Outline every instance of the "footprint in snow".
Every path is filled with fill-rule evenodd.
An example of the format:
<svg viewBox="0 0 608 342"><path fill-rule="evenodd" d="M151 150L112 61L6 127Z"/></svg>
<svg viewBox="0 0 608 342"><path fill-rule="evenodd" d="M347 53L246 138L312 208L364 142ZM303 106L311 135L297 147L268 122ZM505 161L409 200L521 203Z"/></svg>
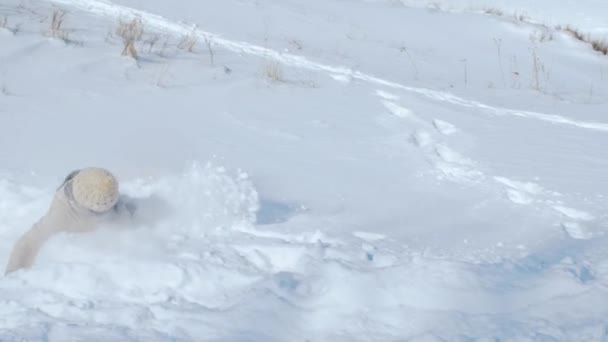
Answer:
<svg viewBox="0 0 608 342"><path fill-rule="evenodd" d="M592 238L593 234L587 230L584 226L579 223L575 222L562 222L561 225L565 232L570 238L580 240L588 240Z"/></svg>
<svg viewBox="0 0 608 342"><path fill-rule="evenodd" d="M391 93L380 90L376 90L376 95L385 100L393 101L397 101L401 98L399 96Z"/></svg>
<svg viewBox="0 0 608 342"><path fill-rule="evenodd" d="M505 190L507 198L512 202L516 204L525 205L530 204L534 202L534 199L526 194L527 193L522 192L512 189L507 188Z"/></svg>
<svg viewBox="0 0 608 342"><path fill-rule="evenodd" d="M556 205L552 207L552 208L558 212L566 217L574 220L585 221L591 221L595 219L596 218L592 215L586 212L576 209L563 206Z"/></svg>
<svg viewBox="0 0 608 342"><path fill-rule="evenodd" d="M410 110L395 103L387 100L382 100L382 104L388 109L390 113L398 117L403 118L413 118L414 116L412 112Z"/></svg>
<svg viewBox="0 0 608 342"><path fill-rule="evenodd" d="M433 119L433 125L438 132L444 135L451 135L459 131L458 130L453 124L452 124L448 122L437 119Z"/></svg>
<svg viewBox="0 0 608 342"><path fill-rule="evenodd" d="M529 182L524 182L516 181L503 177L495 176L494 180L510 188L530 194L535 195L541 194L545 190L541 186L535 183Z"/></svg>
<svg viewBox="0 0 608 342"><path fill-rule="evenodd" d="M504 186L507 198L514 203L522 205L527 205L538 201L534 197L545 194L556 194L553 192L547 191L537 184L532 182L524 182L516 181L503 177L496 177L493 179L498 183ZM583 211L561 205L551 205L551 208L559 213L569 221L562 222L561 226L565 233L571 238L579 240L587 240L592 238L593 234L583 225L575 221L591 221L596 218L592 215ZM545 201L545 203L553 203L550 201Z"/></svg>
<svg viewBox="0 0 608 342"><path fill-rule="evenodd" d="M543 188L537 184L528 182L523 182L515 181L504 177L500 177L496 176L494 180L504 186L505 192L508 199L512 202L517 204L524 205L530 204L534 202L534 198L533 195L537 195L543 193Z"/></svg>
<svg viewBox="0 0 608 342"><path fill-rule="evenodd" d="M334 74L330 75L334 80L343 83L349 83L353 80L351 76L340 74Z"/></svg>
<svg viewBox="0 0 608 342"><path fill-rule="evenodd" d="M418 147L422 148L426 147L430 145L434 142L431 136L431 134L426 131L422 130L421 130L414 132L410 137L410 139L411 143Z"/></svg>
<svg viewBox="0 0 608 342"><path fill-rule="evenodd" d="M414 145L420 148L429 148L429 153L433 153L440 159L435 163L436 168L440 175L440 179L448 178L455 181L461 181L466 182L483 180L483 172L472 168L476 163L443 144L436 144L432 132L423 129L419 129L410 135L410 142ZM397 117L407 119L424 127L430 126L428 122L419 118L410 110L396 103L400 99L397 95L380 90L376 90L376 95L381 98L381 102L388 111L393 115ZM433 128L441 134L447 136L459 131L453 124L441 120L435 119L432 123Z"/></svg>
<svg viewBox="0 0 608 342"><path fill-rule="evenodd" d="M435 145L435 151L436 155L444 161L448 163L455 164L471 166L475 164L469 159L464 157L457 152L442 144Z"/></svg>

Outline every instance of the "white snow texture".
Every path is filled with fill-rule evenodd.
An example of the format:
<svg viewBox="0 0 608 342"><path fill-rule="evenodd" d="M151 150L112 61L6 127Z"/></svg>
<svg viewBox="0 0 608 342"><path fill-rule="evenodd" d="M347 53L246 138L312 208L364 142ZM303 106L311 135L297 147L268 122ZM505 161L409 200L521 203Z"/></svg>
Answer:
<svg viewBox="0 0 608 342"><path fill-rule="evenodd" d="M608 6L605 1L407 0L180 0L4 0L0 7L0 265L5 265L15 242L45 213L55 190L70 171L89 166L105 167L117 175L122 191L138 206L132 223L121 227L103 227L91 233L57 235L45 244L33 267L0 277L0 341L608 341L608 57L571 33L578 29L589 41L608 42ZM136 57L125 55L124 29L130 22L144 29L134 42Z"/></svg>

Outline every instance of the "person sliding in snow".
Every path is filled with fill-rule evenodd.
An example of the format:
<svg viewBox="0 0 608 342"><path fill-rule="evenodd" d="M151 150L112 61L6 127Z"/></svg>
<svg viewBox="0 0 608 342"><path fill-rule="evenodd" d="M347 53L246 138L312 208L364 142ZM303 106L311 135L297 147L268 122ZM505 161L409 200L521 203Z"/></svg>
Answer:
<svg viewBox="0 0 608 342"><path fill-rule="evenodd" d="M89 232L95 230L101 223L118 223L122 219L132 216L135 208L132 204L120 199L118 180L108 171L101 168L87 168L70 173L56 192L48 212L27 232L16 243L11 254L6 270L6 274L24 268L32 267L38 253L46 241L56 234L63 232Z"/></svg>

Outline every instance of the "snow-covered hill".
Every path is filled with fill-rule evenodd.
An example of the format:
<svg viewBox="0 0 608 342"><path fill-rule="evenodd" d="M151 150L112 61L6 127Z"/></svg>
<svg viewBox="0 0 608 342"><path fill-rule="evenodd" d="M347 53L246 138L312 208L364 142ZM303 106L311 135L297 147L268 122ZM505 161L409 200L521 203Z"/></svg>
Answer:
<svg viewBox="0 0 608 342"><path fill-rule="evenodd" d="M0 340L275 341L608 341L608 226L608 58L562 28L573 28L600 42L608 30L605 3L595 0L559 3L544 1L365 1L355 0L273 1L5 0L0 6L0 262L4 266L15 241L44 213L57 186L71 170L89 165L104 166L119 175L123 191L139 201L137 223L118 231L105 228L91 234L58 236L46 244L34 267L0 278ZM118 31L132 22L144 31L135 42L136 58L121 55L125 44Z"/></svg>

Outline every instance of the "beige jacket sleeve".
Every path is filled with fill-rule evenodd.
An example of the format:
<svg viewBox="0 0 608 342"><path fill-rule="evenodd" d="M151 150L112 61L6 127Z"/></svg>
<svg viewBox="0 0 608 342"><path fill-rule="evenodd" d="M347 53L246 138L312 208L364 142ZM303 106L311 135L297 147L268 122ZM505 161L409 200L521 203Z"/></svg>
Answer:
<svg viewBox="0 0 608 342"><path fill-rule="evenodd" d="M88 218L86 214L79 212L73 208L65 194L62 186L55 195L48 211L37 223L17 241L10 256L8 264L5 273L7 274L22 268L27 268L31 267L44 243L54 235L62 231L73 232L84 232L94 230L96 225L95 221Z"/></svg>
<svg viewBox="0 0 608 342"><path fill-rule="evenodd" d="M5 274L24 268L28 268L32 266L39 252L47 240L58 233L62 232L79 233L94 231L102 223L125 226L131 223L135 209L133 201L123 196L113 210L105 214L96 214L75 205L66 193L65 182L57 191L47 213L27 232L17 241L10 256Z"/></svg>

